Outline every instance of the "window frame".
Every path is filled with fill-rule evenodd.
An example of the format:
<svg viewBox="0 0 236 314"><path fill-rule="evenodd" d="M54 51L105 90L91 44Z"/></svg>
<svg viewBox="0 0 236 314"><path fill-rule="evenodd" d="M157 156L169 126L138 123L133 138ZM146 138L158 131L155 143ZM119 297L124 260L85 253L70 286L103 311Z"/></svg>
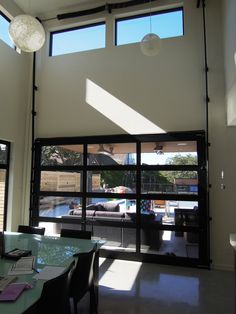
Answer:
<svg viewBox="0 0 236 314"><path fill-rule="evenodd" d="M0 16L2 16L8 23L9 21L9 26L10 24L11 20L7 15L3 13L4 12L0 10ZM15 50L16 50L16 47L13 42L12 43L9 35L9 38L11 45L10 45L2 39L1 39L6 45Z"/></svg>
<svg viewBox="0 0 236 314"><path fill-rule="evenodd" d="M118 28L118 23L121 21L125 21L134 19L139 18L146 17L150 16L150 11L149 13L145 13L132 15L127 15L129 16L115 18L115 46L121 46L117 44ZM182 21L183 35L180 37L184 36L184 7L183 6L179 7L162 10L158 10L151 12L151 16L161 15L164 14L168 13L181 11L182 13ZM132 43L128 43L128 44L132 44L137 42L133 42Z"/></svg>
<svg viewBox="0 0 236 314"><path fill-rule="evenodd" d="M142 200L198 201L200 222L198 226L182 226L161 224L158 228L162 230L193 232L199 233L199 258L192 258L178 257L175 261L176 264L192 266L196 266L200 265L207 268L210 264L209 251L209 225L209 215L207 199L208 195L207 182L205 131L190 131L188 132L173 132L162 134L95 136L68 138L40 138L35 140L35 160L33 192L33 202L31 205L31 224L38 224L39 222L66 223L76 223L72 218L46 217L39 216L39 202L40 196L68 196L81 198L82 215L76 222L83 228L94 226L127 227L135 228L136 232L136 253L114 252L114 256L118 255L123 258L134 258L138 260L159 261L160 255L152 257L151 254L142 253L140 249L140 236L141 220L140 201ZM142 193L140 183L142 170L151 170L155 171L164 170L193 170L198 172L198 195L165 193L167 194ZM141 165L141 144L145 142L170 142L174 140L177 141L196 141L197 145L198 165ZM137 225L127 225L127 223L120 221L91 221L91 219L86 219L86 200L89 198L125 199L130 200L136 199L137 211ZM136 171L136 191L133 193L124 193L120 194L111 192L92 192L87 190L87 173L94 170L132 170ZM137 165L87 165L87 145L98 143L136 143ZM40 172L44 170L49 170L54 171L70 171L75 170L83 172L82 189L80 192L62 192L40 191ZM84 161L83 165L77 166L63 166L59 165L47 166L41 166L41 147L49 145L74 145L72 144L84 145L83 155ZM108 251L110 255L113 251ZM167 263L171 262L167 259Z"/></svg>
<svg viewBox="0 0 236 314"><path fill-rule="evenodd" d="M7 212L8 198L9 180L10 159L10 142L6 141L0 139L0 144L2 144L6 145L7 149L7 156L6 163L0 163L0 169L2 169L6 171L5 182L5 190L4 197L3 214L3 228L4 232L6 230L7 222Z"/></svg>
<svg viewBox="0 0 236 314"><path fill-rule="evenodd" d="M76 30L84 29L93 27L103 25L105 26L105 47L106 45L106 21L101 21L99 22L91 23L74 27L58 30L50 32L49 47L49 56L52 57L60 56L58 55L54 55L52 54L53 50L53 36L57 34L65 33ZM95 48L93 49L80 51L74 52L72 53L75 53L87 51L98 49L99 48ZM65 55L66 54L61 54L61 55ZM66 53L69 54L71 53Z"/></svg>
<svg viewBox="0 0 236 314"><path fill-rule="evenodd" d="M8 18L6 14L4 14L0 9L0 15L10 23L11 21L9 17Z"/></svg>

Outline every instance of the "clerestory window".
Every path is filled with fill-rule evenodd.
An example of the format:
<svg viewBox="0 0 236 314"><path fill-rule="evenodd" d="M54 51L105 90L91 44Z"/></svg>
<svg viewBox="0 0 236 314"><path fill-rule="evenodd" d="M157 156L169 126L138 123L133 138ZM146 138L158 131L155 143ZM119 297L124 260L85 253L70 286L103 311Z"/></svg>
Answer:
<svg viewBox="0 0 236 314"><path fill-rule="evenodd" d="M50 37L50 51L49 56L55 56L72 53L102 48L105 48L105 22L100 22L102 23L98 23L59 31L51 32Z"/></svg>
<svg viewBox="0 0 236 314"><path fill-rule="evenodd" d="M174 37L183 36L184 32L183 13L183 8L170 9L172 10L159 11L138 15L121 18L116 19L115 23L116 27L115 26L116 33L115 44L118 45L130 44L133 43L140 42L145 35L151 32L157 34L161 38L169 38Z"/></svg>
<svg viewBox="0 0 236 314"><path fill-rule="evenodd" d="M13 48L14 48L14 45L9 36L8 29L10 24L10 20L4 13L0 11L0 39L6 43L9 46Z"/></svg>

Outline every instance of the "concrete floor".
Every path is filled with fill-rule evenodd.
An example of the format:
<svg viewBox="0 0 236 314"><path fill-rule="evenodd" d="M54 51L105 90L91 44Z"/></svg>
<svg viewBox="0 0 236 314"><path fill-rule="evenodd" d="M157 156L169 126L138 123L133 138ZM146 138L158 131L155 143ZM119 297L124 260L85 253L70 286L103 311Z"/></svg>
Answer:
<svg viewBox="0 0 236 314"><path fill-rule="evenodd" d="M107 259L100 258L99 306L99 314L169 314L234 314L234 273L228 271L206 270L173 266L167 266L148 263L144 263ZM83 301L78 306L78 310L80 314L89 313L88 299L86 296Z"/></svg>

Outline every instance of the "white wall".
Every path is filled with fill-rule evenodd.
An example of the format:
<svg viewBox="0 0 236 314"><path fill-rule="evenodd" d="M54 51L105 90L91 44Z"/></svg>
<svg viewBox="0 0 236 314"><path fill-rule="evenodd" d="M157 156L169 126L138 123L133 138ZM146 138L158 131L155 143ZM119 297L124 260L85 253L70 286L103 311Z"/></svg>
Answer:
<svg viewBox="0 0 236 314"><path fill-rule="evenodd" d="M223 11L223 15L224 43L224 56L225 66L226 98L228 113L227 119L229 125L236 125L236 29L235 27L236 23L235 18L236 6L236 2L232 0L227 0L229 1L222 0L223 5L222 7Z"/></svg>
<svg viewBox="0 0 236 314"><path fill-rule="evenodd" d="M89 79L150 120L163 129L169 131L203 129L205 124L203 99L202 64L203 59L202 52L201 11L197 10L195 1L186 1L185 25L186 33L184 37L165 39L163 43L163 47L158 57L147 57L141 54L139 44L126 45L117 47L112 46L102 49L53 57L48 57L48 46L41 50L39 58L40 69L38 78L40 89L38 93L38 109L39 115L37 133L38 137L63 136L75 136L101 134L119 134L124 132L121 128L95 110L86 103L86 79ZM108 17L109 36L112 32L111 17ZM188 117L183 124L183 113ZM171 1L161 1L165 4ZM56 22L52 25L56 29ZM191 16L187 14L191 11Z"/></svg>
<svg viewBox="0 0 236 314"><path fill-rule="evenodd" d="M29 78L30 56L25 54L20 55L13 49L0 40L0 100L0 138L11 142L10 171L9 197L7 227L8 230L16 230L16 227L19 223L24 221L24 206L27 202L22 205L25 193L25 185L27 181L25 169L27 160L28 160L25 155L26 143L26 122L28 117L26 111L28 106L29 90ZM20 12L8 0L9 8L7 5L7 1L0 1L0 5L4 5L5 9L10 9L13 15Z"/></svg>
<svg viewBox="0 0 236 314"><path fill-rule="evenodd" d="M234 53L236 50L236 23L235 19L236 3L234 0L222 0L222 31L219 21L221 17L216 11L215 20L211 22L211 32L219 35L217 36L212 36L209 43L212 47L211 52L211 64L214 66L212 70L214 78L212 81L212 89L211 94L215 100L211 107L211 140L212 144L211 153L211 174L213 186L211 196L211 210L213 218L212 227L212 256L214 263L223 267L233 267L233 254L232 249L229 244L229 233L236 233L236 215L235 208L236 198L235 194L236 180L236 169L235 165L236 155L236 147L235 143L236 135L236 128L233 126L227 128L227 105L230 97L236 106L236 68L234 62ZM223 32L223 53L219 48L222 43L218 42L221 36ZM222 168L225 172L225 180L220 180L220 172ZM225 183L225 190L220 189L220 183ZM220 63L222 58L225 64ZM232 121L233 116L229 117Z"/></svg>

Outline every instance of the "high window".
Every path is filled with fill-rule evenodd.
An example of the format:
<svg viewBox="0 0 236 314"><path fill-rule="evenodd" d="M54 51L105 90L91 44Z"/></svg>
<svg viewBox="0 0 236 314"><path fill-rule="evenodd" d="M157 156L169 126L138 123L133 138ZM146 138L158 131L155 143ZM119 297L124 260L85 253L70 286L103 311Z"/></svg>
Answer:
<svg viewBox="0 0 236 314"><path fill-rule="evenodd" d="M8 187L9 167L10 144L11 143L0 140L0 230L5 230L6 226L7 210L7 201Z"/></svg>
<svg viewBox="0 0 236 314"><path fill-rule="evenodd" d="M9 36L8 30L10 23L10 19L0 11L0 39L2 40L8 45L13 48L14 48L14 46Z"/></svg>
<svg viewBox="0 0 236 314"><path fill-rule="evenodd" d="M157 34L161 38L168 38L172 37L183 36L183 29L184 31L183 22L183 8L172 9L172 10L152 12L146 14L116 19L116 39L115 41L116 45L120 45L133 43L140 42L145 35L150 32L150 26L151 28L151 32Z"/></svg>
<svg viewBox="0 0 236 314"><path fill-rule="evenodd" d="M107 240L103 249L110 254L121 254L122 258L126 254L133 254L137 257L170 262L175 258L175 263L209 266L208 231L208 211L207 206L205 144L204 132L181 132L153 135L141 135L137 136L125 135L53 139L36 139L34 183L31 224L43 224L48 232L59 233L61 227L87 230L91 231L94 238Z"/></svg>
<svg viewBox="0 0 236 314"><path fill-rule="evenodd" d="M51 32L50 37L50 56L54 56L83 51L91 50L105 47L105 23L103 22L101 23L93 24L80 27L76 28L68 29L60 31Z"/></svg>

